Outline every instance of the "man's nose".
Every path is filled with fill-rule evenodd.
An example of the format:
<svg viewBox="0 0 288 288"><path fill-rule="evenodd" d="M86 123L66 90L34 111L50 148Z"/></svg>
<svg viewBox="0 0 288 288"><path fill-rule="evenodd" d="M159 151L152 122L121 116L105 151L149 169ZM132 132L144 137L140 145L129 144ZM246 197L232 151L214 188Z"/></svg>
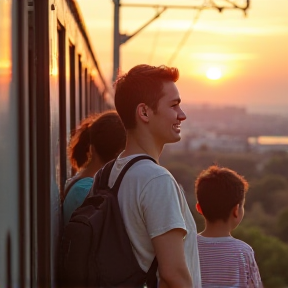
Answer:
<svg viewBox="0 0 288 288"><path fill-rule="evenodd" d="M183 121L187 118L185 113L184 112L181 108L179 108L178 119L181 121Z"/></svg>

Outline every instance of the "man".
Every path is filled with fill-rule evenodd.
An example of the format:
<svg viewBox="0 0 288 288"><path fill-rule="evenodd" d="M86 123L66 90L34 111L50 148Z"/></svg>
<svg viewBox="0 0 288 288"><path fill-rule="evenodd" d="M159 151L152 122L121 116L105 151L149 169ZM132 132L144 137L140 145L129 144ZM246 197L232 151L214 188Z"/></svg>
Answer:
<svg viewBox="0 0 288 288"><path fill-rule="evenodd" d="M171 174L163 167L149 160L141 160L133 165L124 176L119 190L118 197L121 213L136 257L141 268L147 272L156 254L158 262L159 287L192 288L201 288L201 279L197 243L197 233L195 224L182 191ZM115 103L116 109L127 131L127 137L126 148L119 156L111 172L108 185L112 187L118 175L127 162L139 154L146 154L152 157L158 162L163 146L167 143L173 143L180 140L181 122L185 120L186 116L180 107L181 100L175 83L178 79L179 73L177 69L164 66L157 67L146 65L137 65L126 74L117 79L115 85Z"/></svg>

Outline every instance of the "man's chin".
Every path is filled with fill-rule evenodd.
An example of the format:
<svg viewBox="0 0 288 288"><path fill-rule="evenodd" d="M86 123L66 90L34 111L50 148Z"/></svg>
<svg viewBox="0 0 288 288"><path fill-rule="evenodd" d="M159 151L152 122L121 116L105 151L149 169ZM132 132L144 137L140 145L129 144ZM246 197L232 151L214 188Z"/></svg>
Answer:
<svg viewBox="0 0 288 288"><path fill-rule="evenodd" d="M167 143L167 144L171 143L170 144L179 142L181 140L181 136L179 133L178 137L174 137L173 141L172 139L168 142Z"/></svg>

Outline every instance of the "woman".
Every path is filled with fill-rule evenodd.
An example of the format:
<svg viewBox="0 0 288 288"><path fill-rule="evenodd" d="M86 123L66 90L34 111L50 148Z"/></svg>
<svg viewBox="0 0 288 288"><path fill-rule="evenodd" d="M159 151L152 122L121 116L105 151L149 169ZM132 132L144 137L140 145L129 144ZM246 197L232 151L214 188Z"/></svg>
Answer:
<svg viewBox="0 0 288 288"><path fill-rule="evenodd" d="M97 171L108 162L116 157L124 150L126 141L126 133L123 125L116 111L108 111L97 115L92 115L83 120L81 124L77 129L68 146L68 156L72 166L77 171L76 175L67 181L64 193L63 213L64 217L64 226L68 223L71 216L75 209L79 207L83 202L89 191L92 185L94 176Z"/></svg>

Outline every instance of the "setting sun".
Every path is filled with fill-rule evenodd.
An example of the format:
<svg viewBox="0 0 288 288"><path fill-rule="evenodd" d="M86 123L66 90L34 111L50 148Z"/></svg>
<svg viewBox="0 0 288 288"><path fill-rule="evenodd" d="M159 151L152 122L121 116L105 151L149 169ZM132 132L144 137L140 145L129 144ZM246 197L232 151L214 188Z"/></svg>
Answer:
<svg viewBox="0 0 288 288"><path fill-rule="evenodd" d="M206 77L211 80L217 80L221 78L222 77L222 73L220 69L216 67L210 67L206 72Z"/></svg>

